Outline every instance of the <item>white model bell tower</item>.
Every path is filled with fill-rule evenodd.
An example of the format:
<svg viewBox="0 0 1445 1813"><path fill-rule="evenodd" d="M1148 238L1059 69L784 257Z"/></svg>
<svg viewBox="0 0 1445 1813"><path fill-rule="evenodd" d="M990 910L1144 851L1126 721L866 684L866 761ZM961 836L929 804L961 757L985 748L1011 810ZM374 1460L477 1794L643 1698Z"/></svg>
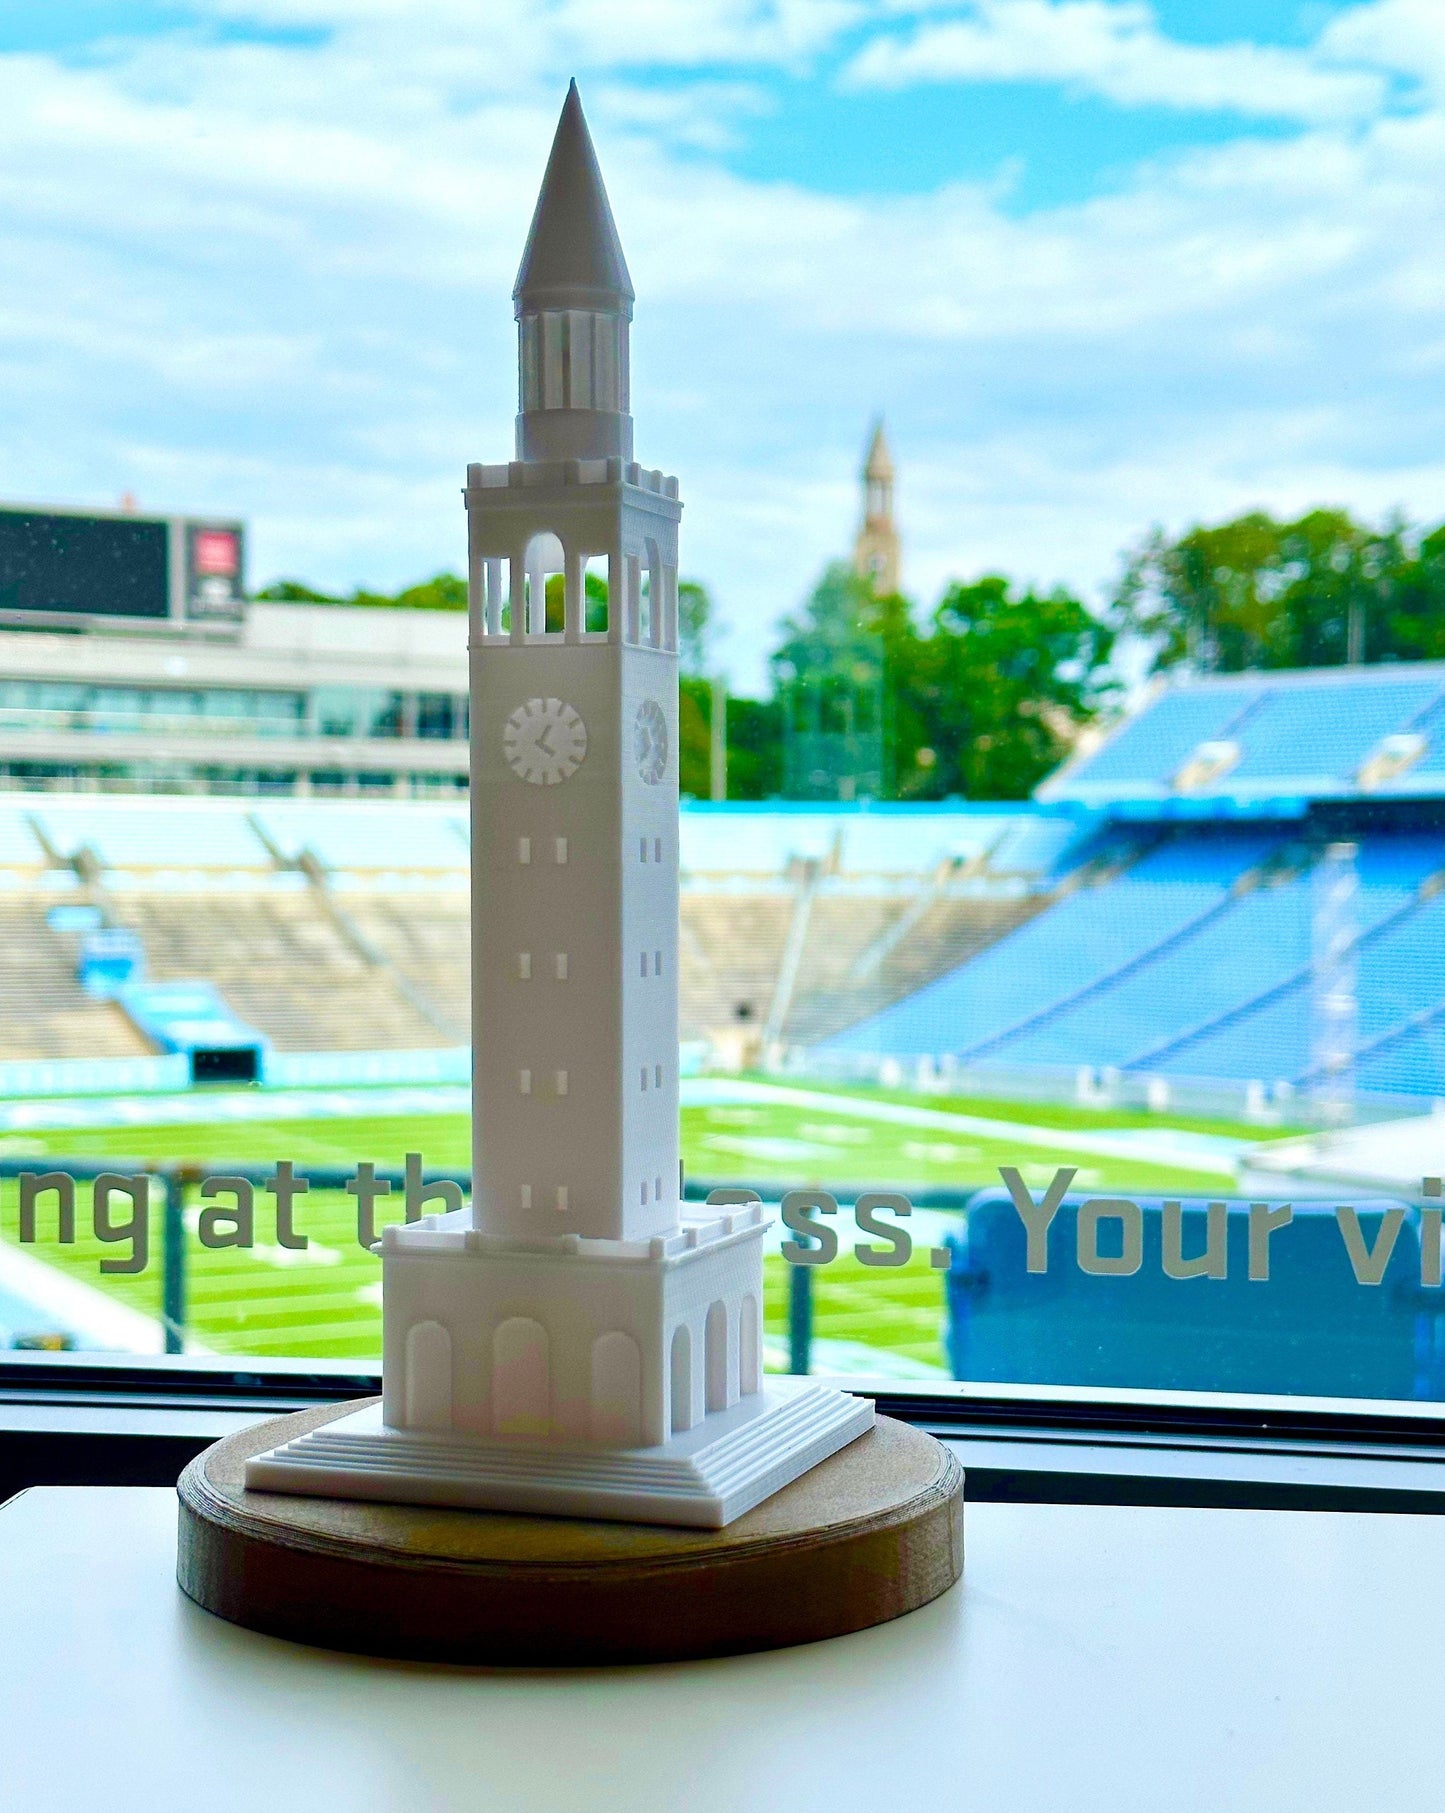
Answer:
<svg viewBox="0 0 1445 1813"><path fill-rule="evenodd" d="M632 285L574 84L563 109L513 295L520 339L516 461L468 468L467 498L472 599L473 860L490 884L473 895L475 1226L489 1232L534 1240L572 1231L591 1238L633 1239L671 1230L677 1219L677 523L677 482L633 463L628 385ZM585 593L588 564L605 572L605 603Z"/></svg>
<svg viewBox="0 0 1445 1813"><path fill-rule="evenodd" d="M872 1426L873 1405L808 1381L762 1377L763 1208L751 1191L718 1192L706 1205L681 1202L678 1155L677 481L633 462L628 377L633 290L575 85L567 93L515 288L520 375L515 461L467 467L470 588L474 1189L472 1206L383 1232L383 1401L249 1461L246 1482L256 1489L711 1526L727 1523ZM588 591L589 564L606 583Z"/></svg>

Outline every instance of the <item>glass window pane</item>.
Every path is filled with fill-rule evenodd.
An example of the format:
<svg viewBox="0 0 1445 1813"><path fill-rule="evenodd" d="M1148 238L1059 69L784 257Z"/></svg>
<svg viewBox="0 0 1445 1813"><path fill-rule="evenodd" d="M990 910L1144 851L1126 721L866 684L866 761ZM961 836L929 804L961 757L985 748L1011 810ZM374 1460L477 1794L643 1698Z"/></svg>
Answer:
<svg viewBox="0 0 1445 1813"><path fill-rule="evenodd" d="M417 698L417 736L428 739L448 739L457 734L457 707L461 701L450 694L422 692Z"/></svg>
<svg viewBox="0 0 1445 1813"><path fill-rule="evenodd" d="M611 1195L672 1228L674 1081L686 1200L750 1189L767 1203L766 1360L837 1375L1445 1401L1445 529L1419 470L1419 382L1437 352L1389 189L1333 224L1325 184L1272 266L1250 241L1260 188L1295 182L1299 133L1214 120L1209 184L1183 182L1161 109L1132 111L1138 157L1045 156L994 94L1011 183L982 183L935 119L968 123L971 77L929 69L937 109L851 83L849 131L807 138L757 109L679 149L663 103L627 115L670 199L679 278L635 297L651 390L629 417L631 308L591 283L507 286L522 249L499 211L475 260L435 208L383 285L339 281L314 324L285 248L369 233L366 172L393 169L411 105L367 108L354 193L318 235L304 181L249 211L215 189L225 157L190 161L172 249L152 237L113 283L10 285L37 319L0 445L76 485L185 482L257 522L255 574L240 517L0 502L0 1341L298 1356L375 1355L381 1338L375 1228L406 1214L405 1165L471 1189L470 1068L521 1027L504 1073L540 1169L507 1185L562 1233ZM44 215L67 224L66 268L120 257L94 195L147 192L143 84L120 109L78 104L120 66L101 43L35 54L54 115L101 123L50 163ZM517 196L488 95L457 90L459 188ZM516 345L520 425L463 448L442 390L490 348L473 398L510 396ZM634 1168L597 1183L549 1172L570 1115ZM165 105L204 108L217 43L187 36ZM93 1183L151 1153L128 1235ZM278 33L265 105L284 117L302 54ZM471 1025L475 976L531 991ZM1349 152L1370 123L1322 110L1309 130ZM909 60L857 23L853 73ZM903 278L907 320L874 299L880 246ZM749 278L757 221L798 251ZM246 271L246 337L196 362L236 318L234 272ZM343 1187L366 1164L393 1182L371 1211ZM288 1213L266 1181L290 1164L312 1184ZM218 123L275 166L265 120ZM104 344L120 364L98 390L75 349ZM199 1180L232 1178L232 1239ZM848 419L869 387L889 397L888 423ZM385 44L362 22L347 45L382 68ZM418 8L417 67L446 66ZM1343 244L1379 281L1331 279ZM820 220L835 243L836 282L812 254ZM166 319L173 346L140 345L135 323ZM425 274L476 268L473 299ZM440 422L449 448L396 427ZM1298 308L1301 268L1325 306Z"/></svg>

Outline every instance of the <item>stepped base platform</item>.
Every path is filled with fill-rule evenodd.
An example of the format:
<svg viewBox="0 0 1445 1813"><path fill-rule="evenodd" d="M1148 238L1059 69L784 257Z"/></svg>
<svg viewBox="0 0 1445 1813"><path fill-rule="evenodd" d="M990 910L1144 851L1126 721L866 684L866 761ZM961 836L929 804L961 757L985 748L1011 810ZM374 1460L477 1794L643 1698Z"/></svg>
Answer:
<svg viewBox="0 0 1445 1813"><path fill-rule="evenodd" d="M248 1460L244 1481L250 1490L710 1528L724 1527L873 1426L873 1404L805 1379L770 1379L756 1392L657 1446L628 1449L398 1429L382 1423L379 1403L353 1412Z"/></svg>

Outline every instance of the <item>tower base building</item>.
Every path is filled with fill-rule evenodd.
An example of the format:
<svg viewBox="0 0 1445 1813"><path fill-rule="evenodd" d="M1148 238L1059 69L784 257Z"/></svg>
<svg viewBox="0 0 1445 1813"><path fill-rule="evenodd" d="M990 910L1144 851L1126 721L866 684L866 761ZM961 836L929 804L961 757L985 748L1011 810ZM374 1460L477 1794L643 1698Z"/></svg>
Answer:
<svg viewBox="0 0 1445 1813"><path fill-rule="evenodd" d="M385 1308L384 1396L381 1404L325 1426L249 1463L246 1483L253 1489L708 1527L723 1527L872 1425L872 1405L808 1380L762 1378L761 1366L762 1209L755 1204L683 1218L672 1235L635 1243L565 1239L546 1251L477 1234L465 1210L386 1230L383 1245Z"/></svg>

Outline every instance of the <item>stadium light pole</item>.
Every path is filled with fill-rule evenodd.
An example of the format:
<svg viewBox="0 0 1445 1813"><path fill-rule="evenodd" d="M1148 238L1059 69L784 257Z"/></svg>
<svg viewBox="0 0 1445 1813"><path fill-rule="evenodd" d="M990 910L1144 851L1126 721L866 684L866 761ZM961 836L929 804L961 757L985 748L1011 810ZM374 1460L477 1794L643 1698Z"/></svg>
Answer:
<svg viewBox="0 0 1445 1813"><path fill-rule="evenodd" d="M813 1317L812 1267L808 1265L791 1265L789 1269L789 1372L797 1376L807 1376L810 1372Z"/></svg>
<svg viewBox="0 0 1445 1813"><path fill-rule="evenodd" d="M725 679L718 675L711 682L710 725L709 795L712 802L721 802L727 799L727 747L726 730L727 688Z"/></svg>
<svg viewBox="0 0 1445 1813"><path fill-rule="evenodd" d="M1330 1125L1348 1124L1354 1117L1355 1079L1354 1067L1358 1038L1358 845L1352 842L1334 842L1327 846L1315 874L1312 931L1312 1032L1311 1075L1315 1102L1322 1121Z"/></svg>
<svg viewBox="0 0 1445 1813"><path fill-rule="evenodd" d="M162 1170L161 1177L163 1196L162 1289L162 1322L164 1334L164 1349L167 1354L179 1354L185 1352L186 1300L186 1263L184 1218L186 1177L182 1169L172 1166Z"/></svg>

